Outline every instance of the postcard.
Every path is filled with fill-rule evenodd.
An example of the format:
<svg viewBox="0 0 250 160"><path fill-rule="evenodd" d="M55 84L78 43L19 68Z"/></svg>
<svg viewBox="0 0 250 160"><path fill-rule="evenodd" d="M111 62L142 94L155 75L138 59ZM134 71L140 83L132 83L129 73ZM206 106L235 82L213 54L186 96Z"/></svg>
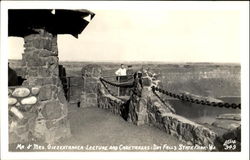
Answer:
<svg viewBox="0 0 250 160"><path fill-rule="evenodd" d="M1 155L3 159L189 159L234 159L238 157L249 159L249 92L248 88L249 82L249 13L248 2L216 2L208 1L201 3L193 1L185 2L164 1L160 2L147 1L143 2L113 1L78 2L60 1L8 2L1 2L1 129Z"/></svg>

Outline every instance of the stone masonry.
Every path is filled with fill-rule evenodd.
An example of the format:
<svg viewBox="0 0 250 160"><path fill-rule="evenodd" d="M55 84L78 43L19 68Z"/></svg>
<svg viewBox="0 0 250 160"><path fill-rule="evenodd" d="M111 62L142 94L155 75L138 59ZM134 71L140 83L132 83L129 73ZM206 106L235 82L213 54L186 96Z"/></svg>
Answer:
<svg viewBox="0 0 250 160"><path fill-rule="evenodd" d="M82 76L84 80L84 87L81 95L80 102L80 107L84 108L87 107L97 107L97 96L99 79L101 75L102 71L102 69L100 66L92 64L91 64L84 66L82 69Z"/></svg>
<svg viewBox="0 0 250 160"><path fill-rule="evenodd" d="M127 102L123 102L115 97L106 92L101 82L98 86L98 107L101 108L110 110L110 111L123 117L126 117L124 114L128 114L127 115L127 120L137 125L145 125L145 124L154 126L175 137L189 145L196 145L205 146L214 145L216 140L217 136L212 130L189 120L181 116L175 114L175 110L171 106L170 104L161 100L159 96L152 91L151 88L154 84L155 86L159 85L159 81L153 77L148 74L143 73L141 84L137 78L137 84L135 84L130 98Z"/></svg>
<svg viewBox="0 0 250 160"><path fill-rule="evenodd" d="M24 37L25 44L24 45L25 49L23 55L23 67L26 72L25 77L26 79L23 83L24 88L19 89L17 88L14 90L11 96L9 94L9 101L13 101L10 104L14 104L15 100L13 99L18 97L13 93L20 93L24 94L23 97L28 97L29 99L17 99L18 102L14 105L20 104L20 108L31 107L32 112L30 112L34 114L33 122L32 120L27 128L25 129L29 130L30 137L24 140L27 142L33 140L49 143L55 143L59 140L66 137L70 136L70 130L69 123L67 119L68 110L67 109L68 105L65 97L61 82L59 78L58 61L57 36L45 31L44 29L36 29L37 34L31 34ZM35 97L31 96L34 87L39 88L39 94ZM10 121L10 126L13 126L13 124L19 124L20 119L14 119ZM24 116L24 120L26 114L30 114L29 111L23 110L19 110ZM35 101L36 98L36 104L31 106L30 101ZM12 139L10 138L10 144ZM17 142L14 139L13 142ZM13 108L12 105L10 109Z"/></svg>

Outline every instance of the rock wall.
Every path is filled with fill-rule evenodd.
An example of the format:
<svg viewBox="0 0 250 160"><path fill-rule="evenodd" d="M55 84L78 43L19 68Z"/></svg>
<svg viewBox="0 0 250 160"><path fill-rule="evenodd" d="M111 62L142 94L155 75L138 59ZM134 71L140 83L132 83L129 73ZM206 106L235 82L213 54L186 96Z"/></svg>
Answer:
<svg viewBox="0 0 250 160"><path fill-rule="evenodd" d="M14 105L20 104L18 109L23 116L23 120L13 118L10 122L11 129L10 130L10 134L17 130L13 126L17 126L19 129L19 123L26 126L25 130L28 130L29 136L27 136L21 140L27 142L32 140L42 142L50 143L52 144L63 138L70 136L70 129L69 122L67 118L68 110L68 104L66 100L61 82L59 78L58 56L57 43L57 36L47 32L43 29L36 29L37 33L29 35L24 37L25 44L24 45L25 49L23 55L22 64L25 71L26 71L25 76L26 80L24 81L21 90L17 87L13 91L12 95L10 95L9 100L13 102L9 104L15 103L15 98L18 102ZM33 92L34 88L39 88L39 94L35 97L32 92ZM26 96L22 95L24 99L15 95L16 92L21 94L27 94ZM17 142L22 139L15 139L15 141L13 137L11 144ZM37 102L31 106L31 104L25 104L27 103L31 103L31 101L35 101L35 98ZM31 110L21 110L24 108L29 108L30 106ZM28 117L32 114L35 117ZM12 104L10 108L14 109Z"/></svg>

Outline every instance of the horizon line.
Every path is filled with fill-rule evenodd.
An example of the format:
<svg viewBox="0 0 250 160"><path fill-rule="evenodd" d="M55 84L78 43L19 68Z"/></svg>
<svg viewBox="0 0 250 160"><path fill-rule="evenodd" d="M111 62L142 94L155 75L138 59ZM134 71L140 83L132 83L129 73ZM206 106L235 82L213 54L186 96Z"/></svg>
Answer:
<svg viewBox="0 0 250 160"><path fill-rule="evenodd" d="M176 62L164 61L137 61L138 60L132 61L120 61L108 60L98 61L100 60L95 61L85 60L80 61L70 60L59 60L59 64L61 62L88 62L103 63L141 63L139 62L144 63L173 63L171 64L175 63L190 64L198 64L196 63L203 64L217 64L215 63L224 64L242 64L239 62L201 62L203 61L199 62L182 62L174 61ZM10 60L15 60L19 61L23 59L7 59Z"/></svg>

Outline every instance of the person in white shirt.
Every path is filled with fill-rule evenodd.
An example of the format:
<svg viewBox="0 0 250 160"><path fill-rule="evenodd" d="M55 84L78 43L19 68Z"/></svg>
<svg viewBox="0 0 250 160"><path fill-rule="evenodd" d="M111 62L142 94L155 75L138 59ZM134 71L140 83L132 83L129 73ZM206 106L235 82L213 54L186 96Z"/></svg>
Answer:
<svg viewBox="0 0 250 160"><path fill-rule="evenodd" d="M118 76L126 76L127 75L126 72L127 71L123 64L121 64L121 67L114 73Z"/></svg>
<svg viewBox="0 0 250 160"><path fill-rule="evenodd" d="M126 74L127 70L124 66L124 64L121 64L121 66L115 73L117 77L116 78L118 82L126 82L127 80L127 72ZM126 91L126 89L124 88L119 88L119 92L118 95L120 96L124 96Z"/></svg>

